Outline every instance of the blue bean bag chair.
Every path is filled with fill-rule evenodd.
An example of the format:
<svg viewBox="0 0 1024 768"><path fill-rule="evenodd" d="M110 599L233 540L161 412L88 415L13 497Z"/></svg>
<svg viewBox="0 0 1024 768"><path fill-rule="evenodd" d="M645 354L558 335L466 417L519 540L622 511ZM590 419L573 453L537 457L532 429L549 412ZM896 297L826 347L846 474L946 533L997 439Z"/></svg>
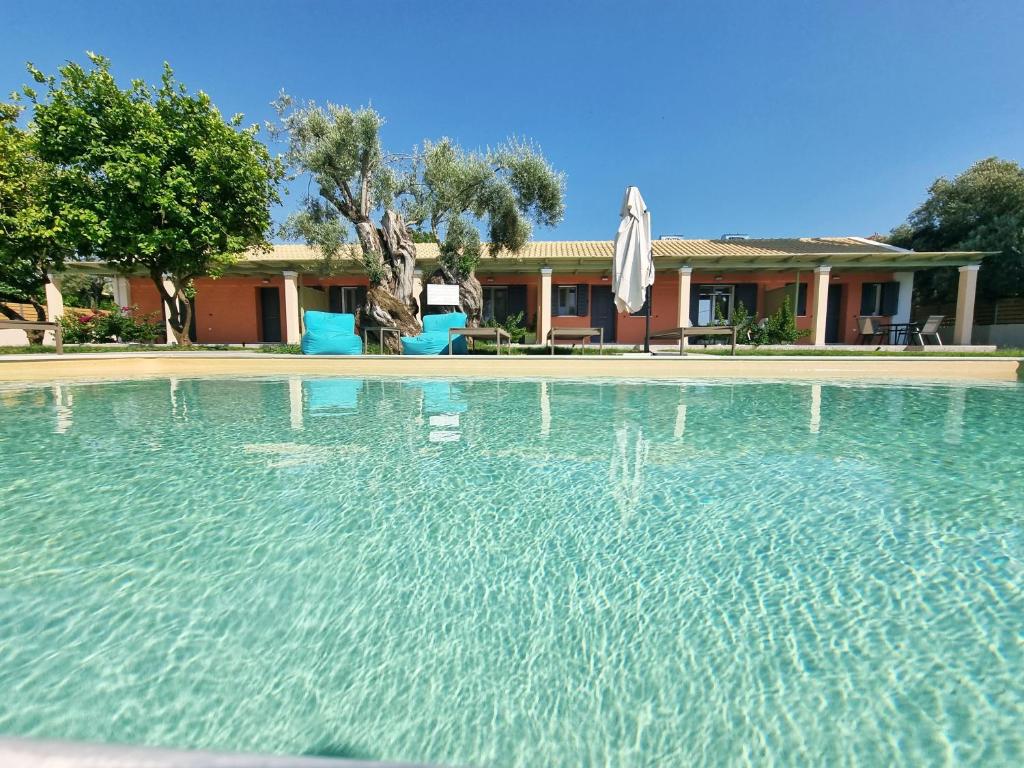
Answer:
<svg viewBox="0 0 1024 768"><path fill-rule="evenodd" d="M304 313L305 332L301 339L301 349L304 354L310 355L323 354L346 355L358 355L363 353L362 341L355 332L355 315L349 314L334 313L309 310Z"/></svg>
<svg viewBox="0 0 1024 768"><path fill-rule="evenodd" d="M467 316L463 313L427 314L423 319L423 331L420 335L413 337L401 337L404 354L411 355L436 355L448 352L449 328L466 327ZM452 339L452 353L457 354L465 354L468 350L466 339L461 335L455 335Z"/></svg>

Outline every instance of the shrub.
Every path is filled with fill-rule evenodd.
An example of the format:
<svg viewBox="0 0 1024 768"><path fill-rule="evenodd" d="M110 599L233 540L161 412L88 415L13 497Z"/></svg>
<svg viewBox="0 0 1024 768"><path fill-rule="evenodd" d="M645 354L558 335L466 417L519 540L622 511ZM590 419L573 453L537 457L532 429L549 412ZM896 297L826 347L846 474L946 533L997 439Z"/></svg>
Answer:
<svg viewBox="0 0 1024 768"><path fill-rule="evenodd" d="M511 343L521 343L525 338L527 332L527 328L524 324L524 312L521 311L515 314L507 316L503 322L499 322L495 320L490 320L485 323L485 327L500 327L508 333Z"/></svg>
<svg viewBox="0 0 1024 768"><path fill-rule="evenodd" d="M78 315L66 314L60 319L64 342L73 344L121 342L138 343L153 343L160 334L161 324L153 319L152 315L135 316L135 307L127 307L108 312L97 312Z"/></svg>
<svg viewBox="0 0 1024 768"><path fill-rule="evenodd" d="M787 295L782 304L776 312L759 322L755 322L743 308L743 326L739 321L734 311L734 323L741 328L737 335L741 339L747 338L754 346L777 344L791 344L808 335L811 331L797 329L790 299ZM737 307L737 311L742 307L742 303Z"/></svg>

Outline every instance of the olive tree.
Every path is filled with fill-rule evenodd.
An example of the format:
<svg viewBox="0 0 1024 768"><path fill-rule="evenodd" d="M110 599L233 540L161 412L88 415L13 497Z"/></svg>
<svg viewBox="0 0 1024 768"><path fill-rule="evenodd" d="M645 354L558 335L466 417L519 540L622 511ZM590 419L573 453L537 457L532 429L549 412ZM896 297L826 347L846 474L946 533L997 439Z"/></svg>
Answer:
<svg viewBox="0 0 1024 768"><path fill-rule="evenodd" d="M41 98L30 87L26 91L36 107L32 123L40 158L55 169L43 203L53 218L64 223L63 239L82 256L98 258L126 272L142 270L150 276L167 309L168 319L178 343L187 343L192 309L189 297L195 277L216 276L248 249L266 247L271 222L270 206L278 200L277 186L283 174L280 164L256 137L257 126L243 128L241 114L226 122L205 92L192 93L175 81L171 67L165 64L160 84L153 86L136 79L124 90L117 85L106 58L90 53L91 70L71 62L59 69L59 76L47 76L30 65L30 74L47 90Z"/></svg>
<svg viewBox="0 0 1024 768"><path fill-rule="evenodd" d="M423 228L440 244L441 257L436 279L459 284L462 307L473 322L479 322L481 290L473 272L484 250L477 226L486 225L491 251L519 251L531 234L530 220L551 226L561 219L564 208L564 181L533 147L521 142L510 142L496 150L483 153L465 152L448 140L427 144L407 155L387 154L381 146L382 117L371 108L353 109L332 104L297 103L284 94L275 103L282 120L278 129L288 140L287 161L296 172L309 175L316 189L282 227L285 234L318 248L328 272L337 258L347 256L360 260L370 281L362 323L395 327L407 334L418 332L418 297L413 294L413 273L416 262L415 239L422 239ZM355 230L356 243L349 243L349 226Z"/></svg>
<svg viewBox="0 0 1024 768"><path fill-rule="evenodd" d="M414 159L415 171L405 205L406 215L410 222L428 229L440 245L439 265L431 279L436 282L460 285L460 305L473 326L479 322L482 306L482 290L474 272L482 257L496 255L502 251L516 253L528 242L532 233L532 222L547 226L557 225L564 213L564 177L552 169L540 152L527 142L511 140L495 149L480 153L464 151L446 138L436 143L427 142ZM488 240L486 247L481 241L479 227L485 227Z"/></svg>

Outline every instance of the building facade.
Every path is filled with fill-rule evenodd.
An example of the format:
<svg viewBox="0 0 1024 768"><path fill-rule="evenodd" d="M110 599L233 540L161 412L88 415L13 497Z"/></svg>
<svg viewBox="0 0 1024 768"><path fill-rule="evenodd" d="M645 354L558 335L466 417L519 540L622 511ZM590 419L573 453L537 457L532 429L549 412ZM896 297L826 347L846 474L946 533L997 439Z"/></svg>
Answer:
<svg viewBox="0 0 1024 768"><path fill-rule="evenodd" d="M856 237L819 238L694 240L662 239L654 242L656 277L651 303L651 332L677 327L728 323L741 303L747 312L761 318L775 312L787 297L796 311L797 327L808 332L803 344L856 343L859 317L872 316L898 323L911 321L914 270L943 265L960 268L960 286L953 337L956 344L970 344L977 271L983 252L920 253ZM318 253L303 245L275 245L271 251L247 254L221 277L196 279L192 336L197 343L296 343L301 335L303 310L357 312L368 284L358 259L344 258L328 277L321 274ZM484 319L499 319L522 312L525 324L542 340L551 327L603 327L606 341L632 345L643 342L645 321L642 311L633 315L616 312L611 291L612 241L553 241L529 243L520 253L484 257L476 271L484 291ZM116 302L145 314L165 315L159 294L148 275L114 275ZM421 313L441 310L427 305L422 276L431 274L439 257L436 244L417 244L417 281ZM72 270L114 274L102 263L71 264ZM54 279L54 292L59 295L59 275Z"/></svg>

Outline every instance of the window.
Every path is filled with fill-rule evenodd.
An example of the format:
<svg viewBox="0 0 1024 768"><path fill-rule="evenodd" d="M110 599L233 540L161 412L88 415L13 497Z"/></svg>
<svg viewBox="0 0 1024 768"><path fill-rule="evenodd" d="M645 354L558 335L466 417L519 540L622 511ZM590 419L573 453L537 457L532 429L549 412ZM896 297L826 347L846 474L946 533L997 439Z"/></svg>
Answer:
<svg viewBox="0 0 1024 768"><path fill-rule="evenodd" d="M578 286L573 285L567 286L556 286L555 296L556 300L554 309L557 316L574 316L578 314L577 309L577 290Z"/></svg>
<svg viewBox="0 0 1024 768"><path fill-rule="evenodd" d="M862 287L860 315L892 316L898 313L900 283L895 281L880 283L864 283Z"/></svg>
<svg viewBox="0 0 1024 768"><path fill-rule="evenodd" d="M329 286L329 307L331 312L338 313L355 314L360 308L362 304L363 289L359 287L345 286Z"/></svg>
<svg viewBox="0 0 1024 768"><path fill-rule="evenodd" d="M880 315L881 311L881 283L863 283L862 288L861 308L860 315Z"/></svg>
<svg viewBox="0 0 1024 768"><path fill-rule="evenodd" d="M482 320L486 322L495 321L504 322L511 313L509 309L509 288L504 286L484 286L483 291Z"/></svg>
<svg viewBox="0 0 1024 768"><path fill-rule="evenodd" d="M697 326L712 326L730 322L732 317L734 286L730 285L703 285L698 288L697 305Z"/></svg>

